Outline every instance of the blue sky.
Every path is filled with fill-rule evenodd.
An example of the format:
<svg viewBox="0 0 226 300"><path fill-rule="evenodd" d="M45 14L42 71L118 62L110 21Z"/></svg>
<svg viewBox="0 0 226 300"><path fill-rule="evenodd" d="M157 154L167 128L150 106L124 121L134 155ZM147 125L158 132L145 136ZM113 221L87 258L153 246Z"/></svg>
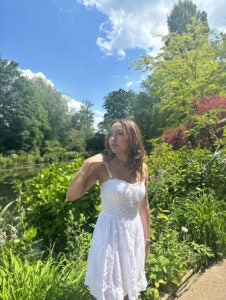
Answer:
<svg viewBox="0 0 226 300"><path fill-rule="evenodd" d="M26 70L31 76L35 74L51 81L57 90L71 97L76 104L83 100L92 101L97 117L103 113L104 96L111 92L121 88L126 90L131 89L137 92L140 88L140 82L144 74L129 68L130 62L138 59L141 54L149 53L153 55L157 53L161 46L161 36L167 33L166 18L177 1L172 0L54 0L0 0L0 54L2 58L17 61L21 70ZM226 0L198 0L193 2L197 4L198 9L207 11L210 27L217 30L225 31L226 25Z"/></svg>

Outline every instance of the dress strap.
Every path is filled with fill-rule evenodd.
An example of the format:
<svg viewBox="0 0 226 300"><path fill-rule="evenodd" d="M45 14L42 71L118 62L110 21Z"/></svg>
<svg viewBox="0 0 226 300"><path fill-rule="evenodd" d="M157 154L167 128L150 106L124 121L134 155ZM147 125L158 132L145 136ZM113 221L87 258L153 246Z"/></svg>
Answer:
<svg viewBox="0 0 226 300"><path fill-rule="evenodd" d="M106 168L108 172L109 178L112 179L113 178L112 174L110 170L107 162L105 162Z"/></svg>

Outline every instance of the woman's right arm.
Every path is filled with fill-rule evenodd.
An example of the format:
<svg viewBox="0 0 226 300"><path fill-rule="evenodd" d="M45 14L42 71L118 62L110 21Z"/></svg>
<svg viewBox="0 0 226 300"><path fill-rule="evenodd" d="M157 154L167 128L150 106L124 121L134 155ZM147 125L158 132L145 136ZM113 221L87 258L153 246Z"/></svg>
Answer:
<svg viewBox="0 0 226 300"><path fill-rule="evenodd" d="M70 183L69 187L67 191L66 198L68 201L72 201L77 199L84 195L86 191L88 191L89 188L94 185L99 178L99 174L100 166L103 161L103 156L100 154L94 156L87 159L77 173L72 179Z"/></svg>

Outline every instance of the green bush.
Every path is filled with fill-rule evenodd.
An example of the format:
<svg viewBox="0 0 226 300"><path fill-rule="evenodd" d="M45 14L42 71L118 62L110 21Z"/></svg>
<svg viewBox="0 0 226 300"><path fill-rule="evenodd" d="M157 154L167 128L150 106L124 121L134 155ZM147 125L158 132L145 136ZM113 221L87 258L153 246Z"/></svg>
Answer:
<svg viewBox="0 0 226 300"><path fill-rule="evenodd" d="M218 197L224 199L226 192L225 178L226 176L226 162L224 153L221 152L213 153L206 149L189 149L185 148L175 151L165 144L162 144L157 146L149 157L149 198L152 207L156 208L158 207L162 209L170 209L173 202L176 197L181 197L186 196L191 191L197 188L203 189L210 188L215 191Z"/></svg>
<svg viewBox="0 0 226 300"><path fill-rule="evenodd" d="M2 170L3 168L7 169L11 167L14 167L32 165L37 163L41 163L44 161L39 152L34 152L28 153L21 151L16 153L15 151L10 151L7 156L4 156L0 154L0 166Z"/></svg>
<svg viewBox="0 0 226 300"><path fill-rule="evenodd" d="M215 253L215 258L225 256L225 198L226 188L224 182L226 174L225 157L223 153L219 152L214 154L205 149L182 149L175 151L165 144L161 144L154 149L148 160L149 170L149 200L152 211L151 237L152 241L151 250L146 262L146 270L148 281L148 290L140 296L144 299L157 299L165 292L169 292L177 286L186 271L200 263L206 263ZM46 279L51 287L48 291L48 299L70 299L71 294L76 299L92 299L84 285L85 264L89 248L93 228L100 210L100 194L98 183L77 201L67 202L65 198L67 188L72 177L83 163L83 157L77 157L74 161L67 163L53 163L47 168L41 170L37 176L24 182L17 182L16 189L18 193L18 205L21 223L25 233L35 229L37 233L35 241L40 243L34 247L37 250L47 249L52 245L55 257L54 264L50 260L49 270L50 278ZM61 271L65 270L70 276L68 286L60 276L57 281L51 281L52 268L57 268ZM70 266L74 264L79 267L77 274L70 270ZM63 252L65 255L62 263L57 254ZM37 263L39 259L30 262ZM34 246L33 238L31 238L32 245ZM22 259L20 255L16 259ZM187 233L182 228L187 229Z"/></svg>
<svg viewBox="0 0 226 300"><path fill-rule="evenodd" d="M192 260L194 255L191 248L186 241L179 241L179 234L175 230L171 229L166 225L165 229L160 232L157 240L152 242L149 254L146 261L146 273L148 281L148 288L145 294L145 299L159 299L160 295L171 292L180 282L182 277L188 270L191 265Z"/></svg>
<svg viewBox="0 0 226 300"><path fill-rule="evenodd" d="M149 287L143 299L159 299L161 293L168 292L178 285L184 272L191 268L195 268L201 264L206 265L211 261L225 256L226 209L225 204L226 184L225 186L226 168L226 164L225 153L221 151L214 153L206 149L193 149L183 148L176 151L172 150L170 146L163 143L156 146L148 157L149 177L148 193L152 219L151 232L152 244L146 267L148 276Z"/></svg>
<svg viewBox="0 0 226 300"><path fill-rule="evenodd" d="M46 299L50 300L93 299L89 294L88 288L84 286L84 279L86 268L86 261L91 237L91 233L85 232L82 228L82 224L86 221L84 216L81 216L79 220L76 220L72 212L69 212L69 218L64 225L66 225L67 255L61 254L56 256L48 250L44 253L37 250L36 244L32 240L36 234L35 228L29 228L28 231L21 232L20 223L17 223L14 227L15 220L11 222L8 217L9 210L12 206L13 202L3 208L0 212L0 292L0 299L5 300L21 300L25 299L36 300L41 300ZM12 221L14 217L10 215Z"/></svg>
<svg viewBox="0 0 226 300"><path fill-rule="evenodd" d="M207 247L209 247L217 258L222 257L226 254L226 205L225 201L217 199L215 194L209 190L204 191L202 190L196 190L190 192L186 197L180 198L175 200L174 207L174 217L176 221L179 228L183 226L187 228L188 232L191 236L192 240L198 244L202 244Z"/></svg>
<svg viewBox="0 0 226 300"><path fill-rule="evenodd" d="M6 247L12 250L22 256L27 254L27 253L32 251L32 243L34 247L33 241L35 238L37 233L35 228L31 227L24 231L22 225L19 221L15 205L15 201L12 201L5 206L0 212L0 247Z"/></svg>
<svg viewBox="0 0 226 300"><path fill-rule="evenodd" d="M5 157L1 154L0 155L0 165L1 169L5 168L5 167L7 163L7 158Z"/></svg>
<svg viewBox="0 0 226 300"><path fill-rule="evenodd" d="M65 223L65 232L67 244L66 245L65 251L68 257L74 259L76 259L76 257L80 257L85 260L87 259L88 253L90 247L91 237L91 233L86 231L84 228L84 224L86 223L86 219L84 215L85 214L81 214L79 220L75 215L70 209L68 216L68 218Z"/></svg>
<svg viewBox="0 0 226 300"><path fill-rule="evenodd" d="M37 228L37 237L40 241L40 245L41 249L54 245L55 252L64 251L67 245L66 236L66 223L70 216L70 211L72 212L76 220L80 220L80 215L84 213L85 219L83 223L83 228L88 232L92 232L93 228L93 224L96 220L100 205L99 198L99 186L95 185L92 189L79 200L71 203L65 199L67 189L72 176L74 175L81 165L83 161L82 157L77 157L74 161L67 164L63 163L53 163L47 169L42 169L37 176L24 182L17 182L16 189L18 193L18 203L21 220L25 230L31 227Z"/></svg>

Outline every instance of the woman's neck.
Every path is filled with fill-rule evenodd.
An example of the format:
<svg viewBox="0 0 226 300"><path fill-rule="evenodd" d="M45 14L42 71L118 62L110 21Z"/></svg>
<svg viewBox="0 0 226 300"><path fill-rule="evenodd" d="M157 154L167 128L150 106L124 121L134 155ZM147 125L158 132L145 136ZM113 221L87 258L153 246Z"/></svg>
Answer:
<svg viewBox="0 0 226 300"><path fill-rule="evenodd" d="M118 165L125 166L127 165L128 161L127 157L126 156L122 156L116 155L114 157L115 161Z"/></svg>
<svg viewBox="0 0 226 300"><path fill-rule="evenodd" d="M127 162L128 160L128 156L126 152L122 152L114 155L116 156L115 157L120 160L124 162Z"/></svg>

